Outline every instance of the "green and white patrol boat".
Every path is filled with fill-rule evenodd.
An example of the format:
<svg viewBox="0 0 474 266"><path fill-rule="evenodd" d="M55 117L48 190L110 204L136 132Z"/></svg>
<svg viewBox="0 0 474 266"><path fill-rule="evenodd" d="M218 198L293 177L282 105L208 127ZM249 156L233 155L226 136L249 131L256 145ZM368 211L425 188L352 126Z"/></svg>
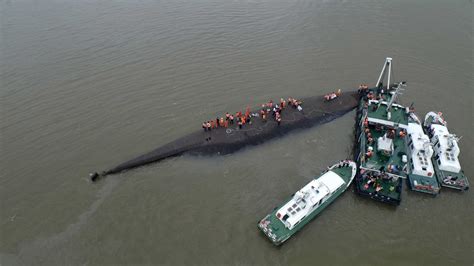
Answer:
<svg viewBox="0 0 474 266"><path fill-rule="evenodd" d="M408 183L411 189L415 191L436 195L439 193L440 189L431 159L433 155L433 149L428 136L424 132L420 121L414 112L410 112L407 131L407 141L408 159L409 157L408 166L409 171L408 178Z"/></svg>
<svg viewBox="0 0 474 266"><path fill-rule="evenodd" d="M290 197L290 199L275 209L258 223L258 228L271 240L274 245L280 245L290 237L302 228L346 190L352 181L356 173L356 166L355 162L348 160L344 160L330 167L317 178L314 179Z"/></svg>
<svg viewBox="0 0 474 266"><path fill-rule="evenodd" d="M434 151L434 155L432 159L437 178L440 185L446 187L459 190L467 190L469 187L468 179L461 168L458 158L460 151L458 144L459 138L455 135L450 133L447 127L447 123L442 116L442 113L430 112L426 114L424 122L424 127L430 138Z"/></svg>
<svg viewBox="0 0 474 266"><path fill-rule="evenodd" d="M359 91L362 95L357 111L356 130L355 159L358 165L358 173L355 181L356 193L374 200L395 205L399 205L401 201L402 185L402 178L407 178L407 151L405 141L405 136L408 125L409 108L396 103L396 99L406 85L405 81L394 85L390 83L392 59L387 57L375 87L370 89L367 85L361 85ZM383 87L383 80L388 72L387 86Z"/></svg>

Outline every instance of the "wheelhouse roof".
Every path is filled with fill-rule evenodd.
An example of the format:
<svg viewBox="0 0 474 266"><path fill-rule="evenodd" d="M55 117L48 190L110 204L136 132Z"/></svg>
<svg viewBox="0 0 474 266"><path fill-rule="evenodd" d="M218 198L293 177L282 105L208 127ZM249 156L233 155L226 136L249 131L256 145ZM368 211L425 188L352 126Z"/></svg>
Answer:
<svg viewBox="0 0 474 266"><path fill-rule="evenodd" d="M301 189L295 193L292 199L290 200L277 211L277 218L290 230L300 221L313 211L316 204L326 196L332 193L345 184L344 180L338 175L331 171L329 171L317 179L311 181Z"/></svg>

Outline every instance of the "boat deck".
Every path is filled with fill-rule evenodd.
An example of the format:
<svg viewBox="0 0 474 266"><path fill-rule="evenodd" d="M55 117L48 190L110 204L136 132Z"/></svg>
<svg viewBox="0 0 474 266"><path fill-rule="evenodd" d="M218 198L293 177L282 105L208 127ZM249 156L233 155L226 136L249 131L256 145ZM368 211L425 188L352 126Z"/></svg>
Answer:
<svg viewBox="0 0 474 266"><path fill-rule="evenodd" d="M360 102L358 110L357 125L357 130L356 159L359 165L359 172L355 182L356 184L356 192L360 195L382 202L398 205L401 201L402 179L407 177L406 170L406 164L402 160L403 156L406 155L406 142L405 138L399 136L399 131L408 126L408 115L405 108L397 104L392 105L390 119L388 119L386 102L381 104L363 97ZM395 129L395 134L391 139L393 148L389 155L381 151L378 146L378 138L383 136L387 133L389 129ZM388 102L391 96L391 93L384 93L383 98ZM372 154L370 157L366 156L370 146L372 149ZM369 93L376 93L376 88L369 89ZM373 141L369 145L369 132Z"/></svg>
<svg viewBox="0 0 474 266"><path fill-rule="evenodd" d="M362 167L371 169L375 169L379 170L382 168L387 171L389 165L396 165L398 169L402 169L404 164L402 161L402 155L406 155L405 140L399 137L395 137L393 140L393 144L394 148L393 154L389 157L382 154L378 152L374 152L372 157L366 159L364 163L362 163ZM377 151L377 139L386 133L382 131L378 131L373 127L369 125L370 132L375 140L371 145L374 149L374 151ZM403 177L407 177L405 173L401 171L394 173Z"/></svg>
<svg viewBox="0 0 474 266"><path fill-rule="evenodd" d="M392 141L394 150L391 156L387 156L377 151L377 138L383 136L386 132L376 130L374 126L369 126L369 129L374 139L373 143L369 146L372 146L374 151L372 156L369 158L365 158L360 164L360 172L358 177L356 180L356 191L361 195L369 197L376 200L393 204L399 204L401 198L402 178L406 178L406 174L403 170L404 164L402 161L402 156L406 154L405 139L396 136ZM360 149L364 155L368 146L365 134L363 134L360 143ZM393 178L373 178L382 172L389 175ZM390 166L395 166L396 170L389 170Z"/></svg>
<svg viewBox="0 0 474 266"><path fill-rule="evenodd" d="M285 225L276 217L276 212L289 201L293 198L294 194L293 194L286 200L280 205L274 208L270 214L269 214L259 222L259 229L263 231L266 236L276 245L280 245L287 239L301 229L310 221L324 209L347 188L345 184L335 191L331 197L326 201L324 202L316 209L291 230L285 227ZM338 168L336 167L331 170L343 178L346 183L350 180L352 173L352 167L342 167Z"/></svg>
<svg viewBox="0 0 474 266"><path fill-rule="evenodd" d="M469 182L467 177L465 176L463 171L457 173L441 170L439 169L437 164L434 161L433 163L438 181L441 186L458 190L468 190L469 188Z"/></svg>
<svg viewBox="0 0 474 266"><path fill-rule="evenodd" d="M385 105L380 105L382 106L376 109L370 108L368 108L368 116L369 118L373 118L381 120L387 120L396 124L408 125L408 118L403 108L396 107L392 107L391 112L391 116L390 121L388 118Z"/></svg>
<svg viewBox="0 0 474 266"><path fill-rule="evenodd" d="M350 180L352 173L352 169L349 167L342 167L338 168L336 167L331 170L343 178L346 183Z"/></svg>
<svg viewBox="0 0 474 266"><path fill-rule="evenodd" d="M436 195L438 194L440 189L436 176L431 176L431 177L413 174L409 174L408 177L408 181L407 181L411 189L415 191Z"/></svg>
<svg viewBox="0 0 474 266"><path fill-rule="evenodd" d="M378 179L377 178L375 182L371 182L371 178L366 175L360 175L356 183L358 193L384 202L390 202L395 201L392 203L398 203L401 199L401 191L402 183L400 179L394 180ZM378 191L376 190L378 185L382 188Z"/></svg>

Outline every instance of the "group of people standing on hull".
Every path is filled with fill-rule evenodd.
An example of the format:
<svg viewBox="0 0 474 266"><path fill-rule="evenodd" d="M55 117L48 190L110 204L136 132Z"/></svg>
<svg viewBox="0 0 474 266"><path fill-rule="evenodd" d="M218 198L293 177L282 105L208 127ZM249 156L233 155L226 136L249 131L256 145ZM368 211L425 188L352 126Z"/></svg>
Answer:
<svg viewBox="0 0 474 266"><path fill-rule="evenodd" d="M219 127L223 128L227 128L232 125L237 124L240 129L247 124L251 124L252 117L256 117L260 116L262 121L266 122L271 114L273 119L280 125L282 120L281 115L282 110L290 106L300 111L304 110L301 108L302 101L289 97L288 102L281 98L279 103L274 104L272 100L266 103L262 104L260 114L256 113L251 113L250 108L247 106L245 113L240 112L236 112L235 116L227 112L224 117L218 117L214 120L206 121L202 123L202 127L204 131L210 131Z"/></svg>

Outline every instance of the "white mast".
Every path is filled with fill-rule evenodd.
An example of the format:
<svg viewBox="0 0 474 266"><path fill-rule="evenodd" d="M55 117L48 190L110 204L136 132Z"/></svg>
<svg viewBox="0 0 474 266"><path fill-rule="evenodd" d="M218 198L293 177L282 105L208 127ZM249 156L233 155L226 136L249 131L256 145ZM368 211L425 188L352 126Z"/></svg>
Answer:
<svg viewBox="0 0 474 266"><path fill-rule="evenodd" d="M392 59L391 57L387 57L383 66L382 70L376 83L376 87L378 88L381 83L383 83L387 69L388 69L388 74L387 87L387 91L389 91L391 73L392 65Z"/></svg>
<svg viewBox="0 0 474 266"><path fill-rule="evenodd" d="M387 106L387 111L389 111L392 105L395 101L398 95L402 94L401 91L403 91L405 86L406 86L406 82L400 82L399 84L398 82L396 89L395 87L395 92L394 92L392 97L391 97L390 101Z"/></svg>

